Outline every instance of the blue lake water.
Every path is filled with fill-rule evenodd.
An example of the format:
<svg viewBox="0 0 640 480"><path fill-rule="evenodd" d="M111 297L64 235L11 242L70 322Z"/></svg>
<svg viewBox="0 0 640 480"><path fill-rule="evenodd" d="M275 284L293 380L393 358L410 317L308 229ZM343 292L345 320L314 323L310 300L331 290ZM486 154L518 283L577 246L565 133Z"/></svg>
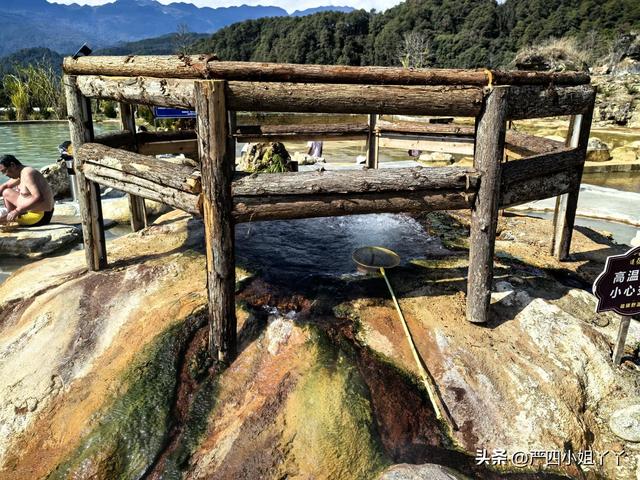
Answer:
<svg viewBox="0 0 640 480"><path fill-rule="evenodd" d="M8 124L0 125L0 155L12 154L23 163L30 166L40 168L55 162L59 157L58 145L69 139L69 128L66 122L58 123L16 124ZM119 129L119 123L115 122L95 123L95 133L98 134ZM6 181L6 177L0 175L0 182Z"/></svg>

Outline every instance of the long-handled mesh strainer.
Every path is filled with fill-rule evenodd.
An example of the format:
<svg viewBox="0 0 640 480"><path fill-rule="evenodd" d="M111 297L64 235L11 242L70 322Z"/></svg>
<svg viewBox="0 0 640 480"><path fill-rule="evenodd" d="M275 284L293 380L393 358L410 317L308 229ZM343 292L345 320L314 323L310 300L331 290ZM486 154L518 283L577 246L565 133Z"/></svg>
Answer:
<svg viewBox="0 0 640 480"><path fill-rule="evenodd" d="M382 247L372 246L367 246L356 249L351 256L357 266L358 270L364 273L376 273L379 271L385 281L392 298L400 319L405 334L416 364L420 373L422 380L434 409L436 416L439 420L443 420L443 412L446 417L446 421L453 430L458 430L457 426L440 397L436 395L432 377L428 372L417 350L410 331L392 287L386 275L385 269L396 267L400 262L400 256L391 250Z"/></svg>

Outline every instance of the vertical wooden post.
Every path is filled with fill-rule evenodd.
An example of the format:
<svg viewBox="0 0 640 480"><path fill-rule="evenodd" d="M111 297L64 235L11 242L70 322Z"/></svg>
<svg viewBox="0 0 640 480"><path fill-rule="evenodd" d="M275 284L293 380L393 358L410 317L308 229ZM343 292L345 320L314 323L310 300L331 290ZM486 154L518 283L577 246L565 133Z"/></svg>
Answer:
<svg viewBox="0 0 640 480"><path fill-rule="evenodd" d="M225 80L195 81L195 99L197 115L197 129L203 188L203 216L205 227L210 326L210 347L213 358L226 363L232 361L236 353L235 281L234 228L232 216L232 202L231 185L234 169L235 153L229 150L230 143L225 100Z"/></svg>
<svg viewBox="0 0 640 480"><path fill-rule="evenodd" d="M74 161L78 190L78 199L82 221L83 237L87 266L90 271L97 271L107 266L106 246L99 186L94 182L88 181L85 177L77 156ZM64 76L64 85L67 104L70 133L70 137L75 153L83 143L92 141L94 136L90 105L89 100L80 93L77 85L75 76Z"/></svg>
<svg viewBox="0 0 640 480"><path fill-rule="evenodd" d="M501 182L501 162L503 158L505 137L509 87L496 87L485 97L483 108L476 121L476 137L474 157L474 167L481 173L481 180L471 218L469 263L466 314L468 322L485 323L488 319L493 271L493 260Z"/></svg>
<svg viewBox="0 0 640 480"><path fill-rule="evenodd" d="M147 226L146 209L144 198L127 193L129 202L130 220L131 227L134 232L141 230ZM122 129L130 131L134 138L134 151L137 151L136 130L135 120L133 108L129 103L119 102L120 119L121 121Z"/></svg>
<svg viewBox="0 0 640 480"><path fill-rule="evenodd" d="M368 126L367 149L367 168L377 169L379 160L379 143L378 136L375 131L377 120L378 114L370 114L368 118Z"/></svg>
<svg viewBox="0 0 640 480"><path fill-rule="evenodd" d="M620 318L620 324L618 332L617 338L612 357L613 363L616 365L620 365L624 350L629 327L630 326L631 316L621 315Z"/></svg>
<svg viewBox="0 0 640 480"><path fill-rule="evenodd" d="M579 168L579 174L576 182L569 193L557 197L554 215L554 229L551 247L551 253L560 261L569 259L570 246L575 219L582 175L583 165L582 163ZM586 114L572 116L570 123L566 141L566 146L576 148L585 159L592 119L593 109L593 103L595 100L595 93L594 98Z"/></svg>
<svg viewBox="0 0 640 480"><path fill-rule="evenodd" d="M236 143L237 143L236 139L233 134L235 133L237 125L237 115L236 111L228 111L228 122L229 127L228 144L228 149L229 153L233 158L233 166L235 172Z"/></svg>

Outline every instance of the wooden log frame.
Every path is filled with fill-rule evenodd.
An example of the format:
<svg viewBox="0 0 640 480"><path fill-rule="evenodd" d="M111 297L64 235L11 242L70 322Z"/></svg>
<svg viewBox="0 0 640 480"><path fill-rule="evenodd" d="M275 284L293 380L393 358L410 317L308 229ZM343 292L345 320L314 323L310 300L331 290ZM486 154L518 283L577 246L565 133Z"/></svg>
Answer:
<svg viewBox="0 0 640 480"><path fill-rule="evenodd" d="M80 162L77 155L74 160L78 190L78 200L82 221L83 241L87 266L90 271L97 271L107 266L107 254L99 186L84 176L80 166ZM78 89L76 76L64 76L63 81L67 105L71 141L75 149L93 140L94 134L89 100L82 95Z"/></svg>
<svg viewBox="0 0 640 480"><path fill-rule="evenodd" d="M235 153L228 149L231 137L228 124L228 111L225 102L226 81L196 81L195 88L198 138L202 173L203 201L207 266L207 284L209 296L210 336L210 347L213 358L225 363L231 362L236 355L237 341L235 306L235 273L234 224L232 216L233 202L231 192Z"/></svg>
<svg viewBox="0 0 640 480"><path fill-rule="evenodd" d="M291 82L316 83L359 83L397 85L464 85L487 86L490 80L489 72L493 85L576 85L590 83L590 76L582 72L564 72L558 73L487 70L439 69L411 69L387 67L365 67L287 64L219 61L215 55L207 54L186 56L141 56L113 57L105 56L95 57L65 58L63 63L64 73L77 75L140 76L150 76L189 79L223 79L230 81Z"/></svg>
<svg viewBox="0 0 640 480"><path fill-rule="evenodd" d="M489 319L489 311L493 274L493 258L495 246L495 236L497 227L500 190L501 166L504 150L509 93L509 87L496 87L486 98L484 109L477 119L476 151L474 157L474 167L481 173L482 178L471 217L469 261L466 312L468 321L476 323L486 323Z"/></svg>

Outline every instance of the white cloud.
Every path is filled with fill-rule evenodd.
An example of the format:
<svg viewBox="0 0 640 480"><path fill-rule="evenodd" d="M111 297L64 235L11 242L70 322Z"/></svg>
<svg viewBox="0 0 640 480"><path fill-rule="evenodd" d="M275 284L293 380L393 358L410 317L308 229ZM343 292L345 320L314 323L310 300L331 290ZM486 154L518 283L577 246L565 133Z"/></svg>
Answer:
<svg viewBox="0 0 640 480"><path fill-rule="evenodd" d="M321 6L335 5L338 6L350 6L356 9L364 9L366 10L375 9L379 11L385 10L401 2L403 0L293 0L190 0L179 0L185 3L192 3L199 7L209 7L213 8L243 5L253 5L278 6L290 12ZM47 0L51 3L55 3L70 4L75 3L83 5L101 5L107 3L113 3L114 0ZM175 0L159 0L159 2L164 4L175 3Z"/></svg>

